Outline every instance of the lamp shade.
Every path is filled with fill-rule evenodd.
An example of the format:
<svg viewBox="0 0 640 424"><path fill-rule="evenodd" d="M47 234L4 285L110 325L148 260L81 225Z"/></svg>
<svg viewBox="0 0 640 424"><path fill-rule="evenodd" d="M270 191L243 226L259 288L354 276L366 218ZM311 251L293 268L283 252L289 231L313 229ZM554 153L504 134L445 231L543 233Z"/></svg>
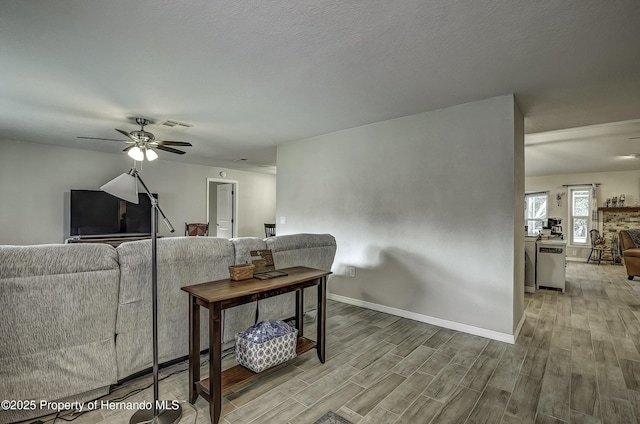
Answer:
<svg viewBox="0 0 640 424"><path fill-rule="evenodd" d="M137 161L143 161L144 159L144 154L142 150L136 145L128 151L128 155L133 159Z"/></svg>
<svg viewBox="0 0 640 424"><path fill-rule="evenodd" d="M114 196L134 204L139 204L137 178L129 173L124 173L100 187L100 189Z"/></svg>
<svg viewBox="0 0 640 424"><path fill-rule="evenodd" d="M158 158L158 156L156 152L149 148L147 148L145 152L147 160L150 161L152 161Z"/></svg>

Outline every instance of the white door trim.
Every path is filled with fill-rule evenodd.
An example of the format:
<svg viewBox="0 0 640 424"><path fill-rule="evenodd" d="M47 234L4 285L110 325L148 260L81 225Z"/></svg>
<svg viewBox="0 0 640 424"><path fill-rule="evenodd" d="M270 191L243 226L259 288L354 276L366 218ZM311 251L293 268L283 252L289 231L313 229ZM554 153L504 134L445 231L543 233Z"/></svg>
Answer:
<svg viewBox="0 0 640 424"><path fill-rule="evenodd" d="M223 183L234 184L233 209L233 226L232 233L233 237L238 237L238 228L239 224L238 217L238 202L239 182L235 180L231 180L223 178L207 178L206 183L206 218L209 223L210 227L210 234L212 234L212 226L210 220L209 208L211 192L210 194L210 182Z"/></svg>

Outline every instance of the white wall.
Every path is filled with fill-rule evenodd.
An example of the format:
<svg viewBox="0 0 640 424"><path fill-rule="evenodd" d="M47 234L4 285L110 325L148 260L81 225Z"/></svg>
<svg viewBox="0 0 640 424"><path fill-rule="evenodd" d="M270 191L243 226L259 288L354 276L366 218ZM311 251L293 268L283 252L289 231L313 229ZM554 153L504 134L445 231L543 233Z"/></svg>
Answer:
<svg viewBox="0 0 640 424"><path fill-rule="evenodd" d="M524 232L523 195L525 187L524 138L524 117L514 102L514 154L513 161L515 181L514 198L514 202L513 206L515 213L514 220L513 249L515 257L515 261L513 283L514 299L513 304L513 327L518 333L523 322L524 314L524 293L525 255Z"/></svg>
<svg viewBox="0 0 640 424"><path fill-rule="evenodd" d="M549 191L549 205L548 216L562 218L563 230L566 239L569 239L569 206L570 202L568 188L562 185L601 183L596 192L599 206L604 206L604 200L625 193L625 206L640 206L640 171L622 171L620 172L609 172L555 175L532 177L527 177L525 183L525 192ZM567 246L567 256L586 260L590 252L590 246L581 247ZM556 200L556 193L565 193L561 200L561 204L559 207Z"/></svg>
<svg viewBox="0 0 640 424"><path fill-rule="evenodd" d="M69 233L68 201L70 189L98 189L101 185L131 168L133 162L124 154L113 154L47 145L5 140L0 140L0 244L22 244L62 243ZM219 171L225 170L228 180L238 180L238 236L249 236L264 237L263 223L273 221L275 214L275 176L273 175L181 163L159 159L151 163L145 162L139 173L150 190L159 194L160 205L176 229L175 235L184 235L184 222L206 222L206 193L208 176L219 178ZM171 236L162 221L159 225L161 236Z"/></svg>
<svg viewBox="0 0 640 424"><path fill-rule="evenodd" d="M304 232L331 233L336 237L338 248L330 285L330 294L347 301L499 339L509 340L522 314L522 295L524 285L523 252L514 252L514 239L522 236L522 213L523 179L514 169L522 162L523 148L516 146L515 134L522 131L512 96L504 96L413 116L373 124L278 146L277 215L278 235ZM349 266L356 267L356 278L347 277Z"/></svg>

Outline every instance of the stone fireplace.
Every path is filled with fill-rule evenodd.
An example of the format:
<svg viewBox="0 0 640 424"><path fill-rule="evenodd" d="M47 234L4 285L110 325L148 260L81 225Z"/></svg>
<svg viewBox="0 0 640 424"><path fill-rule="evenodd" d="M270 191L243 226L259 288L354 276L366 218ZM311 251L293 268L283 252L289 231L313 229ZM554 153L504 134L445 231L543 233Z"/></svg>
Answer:
<svg viewBox="0 0 640 424"><path fill-rule="evenodd" d="M602 232L601 236L605 238L607 245L611 245L612 240L617 240L621 230L636 229L640 229L640 207L602 207L598 209L600 221L602 224Z"/></svg>

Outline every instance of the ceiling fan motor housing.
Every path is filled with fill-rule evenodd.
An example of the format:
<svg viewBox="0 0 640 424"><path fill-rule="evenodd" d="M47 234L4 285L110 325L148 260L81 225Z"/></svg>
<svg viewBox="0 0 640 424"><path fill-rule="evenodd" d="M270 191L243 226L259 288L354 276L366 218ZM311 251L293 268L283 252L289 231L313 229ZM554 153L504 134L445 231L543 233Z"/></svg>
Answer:
<svg viewBox="0 0 640 424"><path fill-rule="evenodd" d="M130 134L141 142L151 142L155 140L155 138L154 134L143 130L138 130L136 131L132 131Z"/></svg>

